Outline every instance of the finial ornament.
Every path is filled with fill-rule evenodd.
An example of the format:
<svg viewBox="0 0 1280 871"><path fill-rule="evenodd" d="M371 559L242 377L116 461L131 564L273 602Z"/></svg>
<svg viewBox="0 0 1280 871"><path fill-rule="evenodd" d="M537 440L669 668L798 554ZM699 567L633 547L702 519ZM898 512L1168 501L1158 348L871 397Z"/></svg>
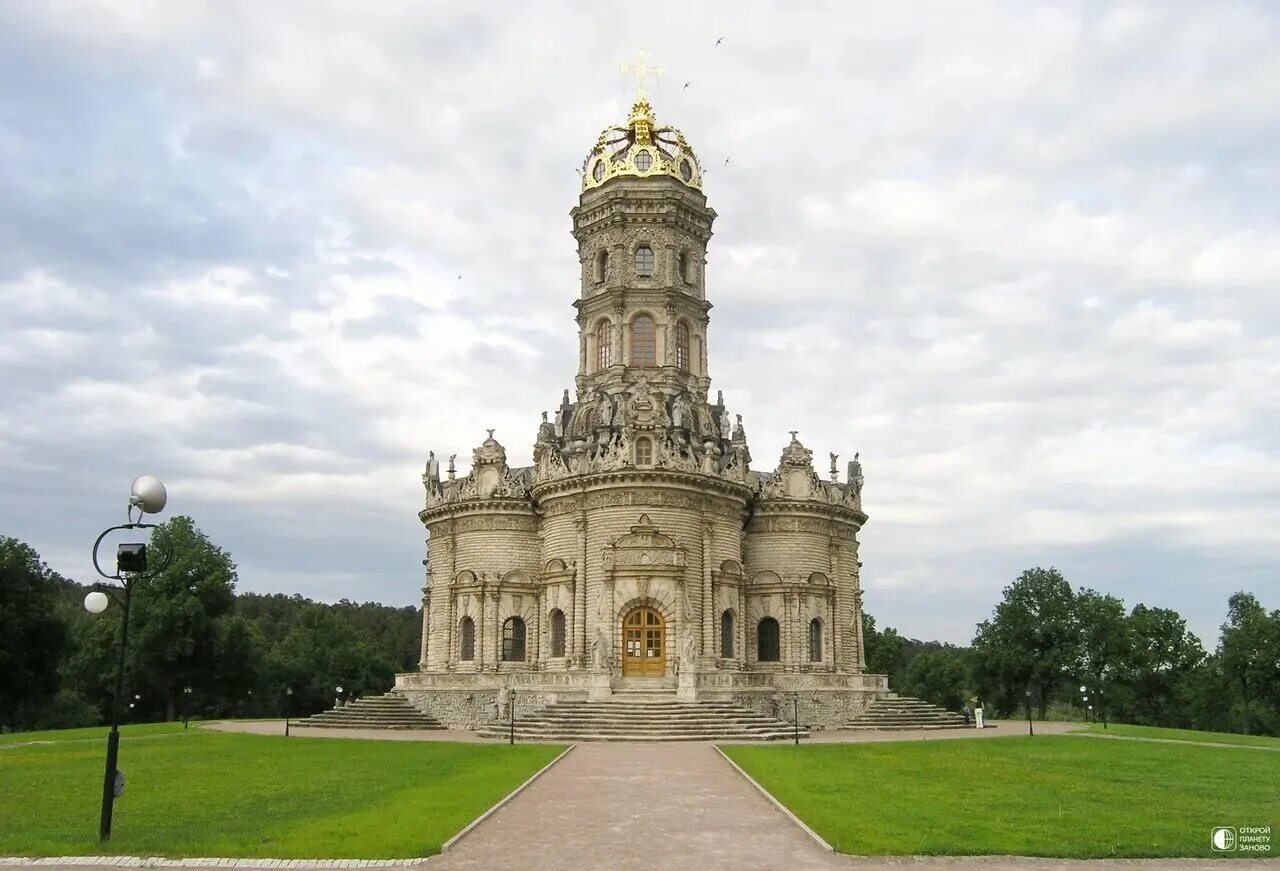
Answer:
<svg viewBox="0 0 1280 871"><path fill-rule="evenodd" d="M631 63L625 63L620 66L620 72L625 77L635 76L636 82L636 102L647 100L647 78L651 75L655 78L663 74L664 70L660 67L648 64L648 52L644 50L639 50L636 55L635 61Z"/></svg>
<svg viewBox="0 0 1280 871"><path fill-rule="evenodd" d="M791 439L793 442L797 440L798 431L794 430L790 431Z"/></svg>
<svg viewBox="0 0 1280 871"><path fill-rule="evenodd" d="M492 440L495 429L487 429L488 437L488 439Z"/></svg>

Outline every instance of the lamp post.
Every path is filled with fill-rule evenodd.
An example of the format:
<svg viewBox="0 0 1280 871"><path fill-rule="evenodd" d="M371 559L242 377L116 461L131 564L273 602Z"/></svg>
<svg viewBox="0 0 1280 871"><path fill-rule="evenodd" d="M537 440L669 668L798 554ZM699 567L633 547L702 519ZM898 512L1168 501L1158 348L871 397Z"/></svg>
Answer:
<svg viewBox="0 0 1280 871"><path fill-rule="evenodd" d="M285 727L285 738L289 737L290 731L291 702L294 688L290 687L286 688Z"/></svg>
<svg viewBox="0 0 1280 871"><path fill-rule="evenodd" d="M1028 688L1025 692L1029 735L1033 736L1034 734L1031 705L1032 701L1032 691Z"/></svg>
<svg viewBox="0 0 1280 871"><path fill-rule="evenodd" d="M166 568L172 556L172 545L159 525L141 522L146 514L157 514L164 509L167 499L166 491L160 479L144 474L133 481L127 511L127 523L104 530L93 545L92 556L95 569L101 576L118 584L96 583L97 588L86 595L83 605L90 614L102 614L113 598L122 606L121 634L104 776L99 836L104 843L110 838L114 800L118 793L123 791L123 778L117 768L121 703L128 636L129 616L133 589L136 584L154 576ZM109 574L100 567L98 552L104 538L114 530L156 529L161 531L164 550L157 565L148 565L147 545L143 543L120 544L117 549L116 574ZM139 513L135 521L133 514L135 510Z"/></svg>
<svg viewBox="0 0 1280 871"><path fill-rule="evenodd" d="M193 690L191 686L188 685L183 687L183 716L184 730L188 729L189 717L189 713L188 709L189 705L189 700Z"/></svg>
<svg viewBox="0 0 1280 871"><path fill-rule="evenodd" d="M342 705L342 701L343 687L340 685L335 687L336 693L335 708L340 708Z"/></svg>

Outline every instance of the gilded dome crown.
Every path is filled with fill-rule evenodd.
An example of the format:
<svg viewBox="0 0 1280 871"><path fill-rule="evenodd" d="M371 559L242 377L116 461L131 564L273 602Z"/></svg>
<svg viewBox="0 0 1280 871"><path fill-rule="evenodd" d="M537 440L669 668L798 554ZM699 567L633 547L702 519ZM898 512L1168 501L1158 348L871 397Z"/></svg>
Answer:
<svg viewBox="0 0 1280 871"><path fill-rule="evenodd" d="M695 154L680 131L674 127L657 125L651 106L643 96L633 105L625 126L610 126L603 130L584 162L582 174L583 191L601 186L611 178L668 176L695 190L701 190L701 169Z"/></svg>

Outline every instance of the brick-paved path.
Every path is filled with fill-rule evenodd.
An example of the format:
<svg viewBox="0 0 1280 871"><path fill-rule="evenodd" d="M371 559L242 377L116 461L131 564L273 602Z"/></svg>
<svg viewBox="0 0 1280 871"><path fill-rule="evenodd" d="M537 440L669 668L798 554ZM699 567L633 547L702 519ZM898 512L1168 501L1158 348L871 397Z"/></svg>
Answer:
<svg viewBox="0 0 1280 871"><path fill-rule="evenodd" d="M781 869L827 869L843 867L837 859L819 848L806 834L758 793L707 744L652 744L582 743L507 806L459 842L448 854L428 861L427 869L489 869L502 867L548 869Z"/></svg>

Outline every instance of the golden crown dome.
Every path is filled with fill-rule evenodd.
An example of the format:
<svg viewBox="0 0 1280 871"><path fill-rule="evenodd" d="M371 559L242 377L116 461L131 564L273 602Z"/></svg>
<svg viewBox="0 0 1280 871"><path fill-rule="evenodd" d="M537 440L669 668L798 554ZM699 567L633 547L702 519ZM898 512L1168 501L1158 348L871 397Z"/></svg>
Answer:
<svg viewBox="0 0 1280 871"><path fill-rule="evenodd" d="M646 177L665 176L673 178L690 188L701 191L701 169L695 154L679 130L669 126L658 126L649 102L642 95L633 106L625 126L609 126L602 131L593 148L584 161L582 173L582 187L584 191L598 187L615 177Z"/></svg>

